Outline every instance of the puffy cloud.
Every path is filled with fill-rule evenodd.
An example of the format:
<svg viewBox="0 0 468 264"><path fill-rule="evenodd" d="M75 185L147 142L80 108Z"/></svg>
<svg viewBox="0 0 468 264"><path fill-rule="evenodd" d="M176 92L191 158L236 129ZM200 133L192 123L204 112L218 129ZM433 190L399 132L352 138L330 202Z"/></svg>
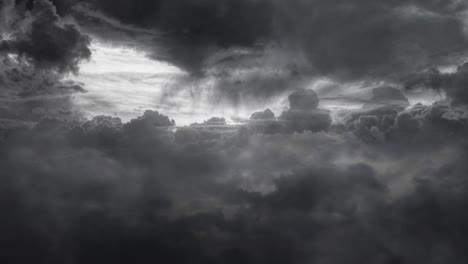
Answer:
<svg viewBox="0 0 468 264"><path fill-rule="evenodd" d="M387 140L394 142L406 142L414 140L422 141L427 140L431 140L433 144L444 144L444 139L438 139L442 136L449 135L455 136L457 139L468 125L467 112L465 108L455 108L451 107L445 102L437 102L429 106L418 104L403 111L399 111L392 106L381 107L370 109L365 109L348 113L344 119L345 130L351 131L358 137L367 142L381 142Z"/></svg>
<svg viewBox="0 0 468 264"><path fill-rule="evenodd" d="M161 114L156 111L146 110L143 115L144 116L139 117L136 119L131 120L129 124L124 127L130 128L134 128L137 130L145 128L158 127L164 127L162 128L175 126L175 122L174 120L170 120L168 117Z"/></svg>
<svg viewBox="0 0 468 264"><path fill-rule="evenodd" d="M290 106L289 110L283 112L279 118L279 120L286 123L287 131L293 131L298 132L311 131L315 132L328 130L332 122L330 111L323 109L317 109L319 102L318 96L313 90L299 89L291 94L288 98Z"/></svg>
<svg viewBox="0 0 468 264"><path fill-rule="evenodd" d="M253 120L274 120L275 118L275 114L269 109L267 109L262 112L256 112L251 115L250 119Z"/></svg>
<svg viewBox="0 0 468 264"><path fill-rule="evenodd" d="M366 109L351 112L346 115L344 119L344 123L346 130L353 131L356 136L367 142L381 141L385 139L385 135L391 131L394 126L395 119L399 113L392 107L376 107L378 108Z"/></svg>
<svg viewBox="0 0 468 264"><path fill-rule="evenodd" d="M291 110L300 110L302 111L313 110L317 108L319 103L319 99L317 95L313 90L307 89L300 89L290 94L288 98Z"/></svg>
<svg viewBox="0 0 468 264"><path fill-rule="evenodd" d="M372 90L372 97L369 103L364 104L364 108L367 108L383 106L391 106L403 110L410 105L409 101L401 91L397 88L389 86L385 86L381 87L377 87Z"/></svg>
<svg viewBox="0 0 468 264"><path fill-rule="evenodd" d="M222 126L227 124L225 119L221 117L213 117L208 120L206 120L203 124L205 125L209 125Z"/></svg>
<svg viewBox="0 0 468 264"><path fill-rule="evenodd" d="M260 133L272 134L279 133L302 133L308 131L316 132L323 131L327 131L330 127L332 122L331 113L329 110L321 109L317 109L319 101L317 94L312 90L298 89L289 95L288 97L290 108L282 113L276 120L274 114L269 108L263 112L259 112L253 113L247 126L250 130Z"/></svg>

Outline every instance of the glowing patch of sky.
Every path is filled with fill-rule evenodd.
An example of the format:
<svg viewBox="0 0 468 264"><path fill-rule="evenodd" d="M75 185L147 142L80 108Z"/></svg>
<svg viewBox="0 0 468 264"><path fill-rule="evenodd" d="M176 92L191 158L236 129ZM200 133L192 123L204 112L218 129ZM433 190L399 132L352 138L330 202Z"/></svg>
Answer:
<svg viewBox="0 0 468 264"><path fill-rule="evenodd" d="M93 55L91 60L80 65L80 74L72 79L85 85L85 89L89 92L75 96L75 103L88 113L90 116L101 115L116 115L126 120L133 118L146 109L153 109L157 108L155 99L160 96L164 87L172 82L174 77L185 74L177 68L170 65L149 59L145 54L133 49L105 45L101 43L93 42L91 47L93 52Z"/></svg>
<svg viewBox="0 0 468 264"><path fill-rule="evenodd" d="M91 61L81 64L79 76L74 76L73 80L82 83L88 92L78 95L74 98L76 105L87 113L89 118L98 115L105 115L118 116L126 121L141 115L146 110L156 110L168 116L176 121L178 125L187 125L194 122L202 122L214 116L221 116L234 123L241 119L248 118L251 113L268 108L272 109L277 115L287 108L287 93L271 100L249 105L245 104L227 105L222 102L217 102L214 96L217 83L216 78L204 78L200 80L192 80L188 74L176 67L167 63L150 59L145 52L123 46L115 46L100 42L94 41L91 46L93 53ZM314 80L308 87L316 91L321 99L320 107L334 111L359 109L365 103L361 100L370 98L372 88L379 84L365 85L361 83L351 84L339 84L327 79ZM416 92L408 95L411 104L418 103L430 104L436 100L443 98L443 95Z"/></svg>
<svg viewBox="0 0 468 264"><path fill-rule="evenodd" d="M87 113L89 118L98 115L106 115L117 116L126 121L141 115L146 110L157 110L175 120L178 125L187 125L194 122L202 122L214 116L222 116L228 119L246 118L255 110L261 110L262 104L259 109L247 108L243 106L232 107L217 103L213 99L213 90L216 85L216 80L208 78L198 81L190 81L189 75L176 67L169 64L151 59L145 53L135 49L122 46L115 46L94 41L91 46L93 53L91 61L80 64L79 76L73 76L73 80L83 84L88 93L76 95L74 99L76 105Z"/></svg>

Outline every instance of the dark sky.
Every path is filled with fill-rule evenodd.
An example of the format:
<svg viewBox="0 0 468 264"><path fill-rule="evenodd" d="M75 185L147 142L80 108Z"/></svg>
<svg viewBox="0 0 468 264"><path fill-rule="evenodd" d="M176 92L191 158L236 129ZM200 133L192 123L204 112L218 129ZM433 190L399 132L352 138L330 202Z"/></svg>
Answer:
<svg viewBox="0 0 468 264"><path fill-rule="evenodd" d="M389 264L468 263L468 116L467 3L455 0L201 0L0 0L0 263L88 264L125 263L247 263ZM114 69L147 63L152 75L163 75L150 62L165 63L185 74L170 76L173 86L169 86L155 108L146 109L129 121L117 114L93 116L77 99L93 92L86 84L75 80L91 73L79 71L91 62L97 70L118 62L111 73L130 84L127 97L139 92L140 76ZM202 115L215 117L184 126L166 112L176 113L181 105L194 103L208 93L202 84L214 83ZM118 109L110 100L116 96L106 75L95 74L93 84L102 87L105 99L93 102L95 108ZM242 119L216 115L209 102L218 101L218 106L237 110L247 106L260 110ZM326 104L326 100L351 101L360 107L354 108ZM130 43L133 50L116 54L112 49ZM191 98L180 98L180 91L189 91ZM320 87L315 80L328 81ZM144 59L131 57L146 53Z"/></svg>

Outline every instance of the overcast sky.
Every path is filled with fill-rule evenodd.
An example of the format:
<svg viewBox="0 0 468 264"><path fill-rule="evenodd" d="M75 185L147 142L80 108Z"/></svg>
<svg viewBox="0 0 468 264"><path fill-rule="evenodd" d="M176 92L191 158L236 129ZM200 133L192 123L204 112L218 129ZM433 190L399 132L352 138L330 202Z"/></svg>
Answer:
<svg viewBox="0 0 468 264"><path fill-rule="evenodd" d="M37 0L0 0L0 263L88 264L123 263L247 263L389 264L468 263L468 221L468 2L459 0Z"/></svg>

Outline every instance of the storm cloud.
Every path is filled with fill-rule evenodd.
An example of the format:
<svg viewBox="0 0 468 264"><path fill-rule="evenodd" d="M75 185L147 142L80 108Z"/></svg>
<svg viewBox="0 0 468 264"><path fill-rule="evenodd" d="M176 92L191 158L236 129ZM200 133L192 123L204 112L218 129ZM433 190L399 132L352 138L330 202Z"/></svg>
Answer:
<svg viewBox="0 0 468 264"><path fill-rule="evenodd" d="M407 112L397 113L391 126L392 135L378 144L361 140L362 129L356 127L341 133L263 133L246 128L220 129L224 126L193 126L174 131L174 124L169 118L149 110L140 118L124 124L116 117L97 117L84 123L45 119L30 128L11 128L1 141L2 193L5 197L1 207L7 220L1 227L4 233L1 240L8 253L0 256L5 261L26 262L33 259L40 263L61 263L66 260L91 263L109 262L158 261L231 263L236 260L251 263L268 263L318 261L358 263L370 259L383 263L423 263L434 260L461 262L467 257L464 249L466 217L462 212L467 203L462 182L467 169L462 161L466 158L466 119L445 119L442 114L452 110L435 105L431 107L417 107ZM415 130L406 130L408 118L416 120L419 125ZM405 169L410 164L425 164L431 160L433 165ZM425 144L428 140L443 148L442 152ZM36 221L28 220L33 215Z"/></svg>
<svg viewBox="0 0 468 264"><path fill-rule="evenodd" d="M75 25L64 22L56 12L56 7L48 0L39 0L29 4L24 1L8 1L2 2L1 11L3 15L0 24L1 33L3 37L0 43L0 54L2 58L0 65L0 92L2 105L0 109L2 119L7 119L11 121L37 121L46 116L78 118L80 114L72 107L70 94L87 92L81 85L70 80L64 81L64 75L70 73L77 74L79 67L79 62L90 59L91 53L89 48L90 38L80 32Z"/></svg>
<svg viewBox="0 0 468 264"><path fill-rule="evenodd" d="M460 54L466 54L466 4L462 1L421 1L403 0L377 3L373 1L295 1L244 0L240 1L138 1L71 1L66 2L57 0L57 5L80 8L61 8L64 14L79 14L76 21L91 31L99 24L98 20L89 20L85 17L105 17L133 27L139 30L148 30L153 33L140 43L153 59L167 61L194 76L190 85L181 79L181 86L197 86L199 94L207 88L198 82L212 84L216 100L236 105L249 104L253 101L276 98L305 85L316 79L325 77L343 83L358 81L386 81L400 85L402 77L430 68L434 65L456 63ZM97 34L112 41L118 40L122 32L109 30ZM139 39L129 32L129 38L138 45Z"/></svg>
<svg viewBox="0 0 468 264"><path fill-rule="evenodd" d="M468 64L464 63L456 68L455 72L451 73L441 73L437 68L432 68L422 73L416 74L412 76L407 80L406 84L406 88L409 89L420 88L433 89L441 92L445 92L451 100L453 104L458 105L466 105L468 98L468 92L467 88L468 80Z"/></svg>
<svg viewBox="0 0 468 264"><path fill-rule="evenodd" d="M138 1L89 1L99 10L124 22L145 28L153 28L167 33L168 40L166 58L185 69L202 72L203 62L218 50L233 47L253 47L271 42L279 44L290 56L305 56L305 62L294 62L300 71L333 76L348 79L371 77L383 77L392 78L407 71L424 67L438 60L438 55L466 50L465 24L462 16L467 4L461 1L410 1L406 0L377 3L370 1L277 1L258 0L226 1Z"/></svg>
<svg viewBox="0 0 468 264"><path fill-rule="evenodd" d="M468 234L467 158L468 152L467 64L463 62L466 45L466 3L462 1L345 1L259 0L223 1L38 0L1 2L0 85L0 263L7 263L262 263L383 263L466 263ZM155 110L137 105L140 115L127 121L116 115L91 115L73 99L86 91L86 86L67 78L78 74L82 62L93 58L90 45L93 41L103 41L101 46L134 42L132 57L143 53L153 60L164 60L186 71L175 86L162 91L163 96ZM185 127L163 110L172 110L168 98L187 104L192 102L178 98L180 90L193 88L191 101L200 98L197 84L214 86L211 100L235 111L247 101L257 107L244 118L221 115L207 106L201 120ZM140 74L131 76L131 67L123 68L121 79L132 78L128 93L137 93ZM444 93L446 98L418 103L428 89ZM110 98L114 94L102 74L95 77ZM111 53L123 62L132 59L124 53ZM423 87L420 99L410 93ZM324 98L324 94L338 93L336 98Z"/></svg>
<svg viewBox="0 0 468 264"><path fill-rule="evenodd" d="M44 0L35 2L30 12L14 6L10 7L10 12L7 16L12 16L11 23L4 25L5 28L3 34L9 34L8 39L2 39L0 46L0 51L15 54L27 60L36 66L37 69L49 69L56 70L60 72L76 72L78 69L78 64L81 60L90 59L91 53L88 47L90 43L90 39L84 35L73 25L63 23L60 18L56 13L56 8L51 2ZM14 5L14 3L9 4Z"/></svg>

